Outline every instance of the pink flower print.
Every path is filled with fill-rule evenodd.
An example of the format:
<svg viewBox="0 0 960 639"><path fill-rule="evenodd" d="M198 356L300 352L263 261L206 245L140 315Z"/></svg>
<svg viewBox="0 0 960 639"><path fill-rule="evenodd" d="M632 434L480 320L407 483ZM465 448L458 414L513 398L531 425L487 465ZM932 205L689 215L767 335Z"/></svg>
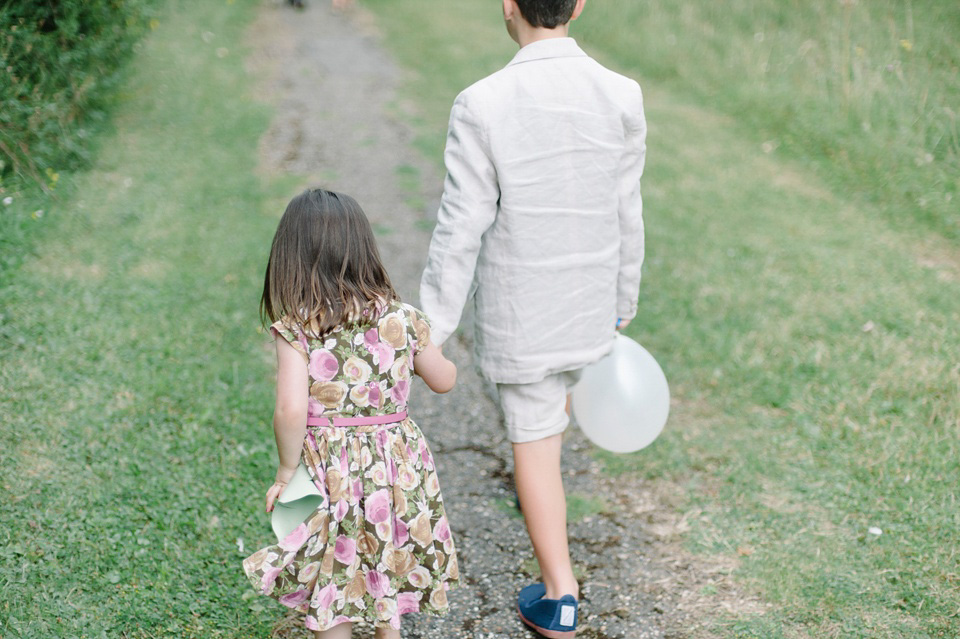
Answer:
<svg viewBox="0 0 960 639"><path fill-rule="evenodd" d="M406 354L396 359L390 370L390 376L395 380L408 380L410 376L409 358Z"/></svg>
<svg viewBox="0 0 960 639"><path fill-rule="evenodd" d="M280 548L286 551L291 551L299 549L305 543L309 536L309 531L306 523L302 523L285 537L280 543Z"/></svg>
<svg viewBox="0 0 960 639"><path fill-rule="evenodd" d="M335 356L329 351L325 349L319 349L310 353L310 360L308 368L310 376L318 381L328 381L332 380L339 370L339 364Z"/></svg>
<svg viewBox="0 0 960 639"><path fill-rule="evenodd" d="M378 352L379 334L376 328L372 328L364 333L364 345L371 354Z"/></svg>
<svg viewBox="0 0 960 639"><path fill-rule="evenodd" d="M395 357L395 350L386 343L380 342L378 345L379 360L378 365L378 373L382 374L390 370L394 363Z"/></svg>
<svg viewBox="0 0 960 639"><path fill-rule="evenodd" d="M393 543L396 548L401 548L409 539L409 533L407 525L398 517L394 516L394 524Z"/></svg>
<svg viewBox="0 0 960 639"><path fill-rule="evenodd" d="M303 604L308 600L310 592L305 589L300 589L296 591L283 596L279 600L279 602L284 605L291 608L295 608Z"/></svg>
<svg viewBox="0 0 960 639"><path fill-rule="evenodd" d="M352 621L350 617L344 615L340 615L332 620L331 627Z"/></svg>
<svg viewBox="0 0 960 639"><path fill-rule="evenodd" d="M374 603L374 609L379 620L389 622L390 626L399 629L399 616L397 610L397 604L396 600L389 598L377 599Z"/></svg>
<svg viewBox="0 0 960 639"><path fill-rule="evenodd" d="M297 579L301 584L309 583L319 573L321 566L320 560L315 562L311 563L298 571Z"/></svg>
<svg viewBox="0 0 960 639"><path fill-rule="evenodd" d="M393 537L393 529L390 522L382 522L376 524L375 528L376 536L380 539L386 542L391 541Z"/></svg>
<svg viewBox="0 0 960 639"><path fill-rule="evenodd" d="M441 517L436 524L433 531L433 535L435 539L441 542L445 542L451 539L451 535L448 522L445 516L441 516Z"/></svg>
<svg viewBox="0 0 960 639"><path fill-rule="evenodd" d="M395 356L395 350L387 343L380 341L379 331L375 328L371 328L363 334L363 343L368 352L374 356L374 362L378 367L378 373L382 374L391 369L394 362Z"/></svg>
<svg viewBox="0 0 960 639"><path fill-rule="evenodd" d="M261 580L261 590L262 594L268 595L273 589L276 579L282 570L282 567L270 567L265 570Z"/></svg>
<svg viewBox="0 0 960 639"><path fill-rule="evenodd" d="M337 502L336 509L334 512L334 516L336 521L342 521L348 512L349 508L347 501L343 499L341 499Z"/></svg>
<svg viewBox="0 0 960 639"><path fill-rule="evenodd" d="M321 416L325 410L325 407L321 403L311 396L308 399L308 416Z"/></svg>
<svg viewBox="0 0 960 639"><path fill-rule="evenodd" d="M358 479L354 481L352 495L353 499L353 503L355 503L362 499L364 495L363 483L362 479Z"/></svg>
<svg viewBox="0 0 960 639"><path fill-rule="evenodd" d="M386 448L388 444L388 433L384 430L378 430L376 433L376 441L377 449L380 455L386 457Z"/></svg>
<svg viewBox="0 0 960 639"><path fill-rule="evenodd" d="M356 556L356 541L344 535L339 535L336 540L335 545L335 551L334 556L337 561L348 566L352 564Z"/></svg>
<svg viewBox="0 0 960 639"><path fill-rule="evenodd" d="M369 391L368 396L368 401L370 405L380 409L382 404L383 394L378 383L372 382L368 384Z"/></svg>
<svg viewBox="0 0 960 639"><path fill-rule="evenodd" d="M397 382L390 391L390 394L395 404L399 407L405 406L408 398L410 385L409 380L405 379Z"/></svg>
<svg viewBox="0 0 960 639"><path fill-rule="evenodd" d="M330 583L315 594L313 598L313 607L319 610L329 610L335 599L337 594L337 588L335 583Z"/></svg>
<svg viewBox="0 0 960 639"><path fill-rule="evenodd" d="M397 597L398 614L418 613L420 609L419 603L420 601L420 597L419 593L407 592L401 592Z"/></svg>
<svg viewBox="0 0 960 639"><path fill-rule="evenodd" d="M390 594L390 587L389 578L384 573L374 570L366 573L365 580L366 590L373 598L378 599L382 598Z"/></svg>
<svg viewBox="0 0 960 639"><path fill-rule="evenodd" d="M372 370L369 364L361 358L357 356L350 356L344 363L343 367L344 377L349 384L364 384L369 380Z"/></svg>
<svg viewBox="0 0 960 639"><path fill-rule="evenodd" d="M420 454L423 464L424 468L429 471L434 469L434 464L432 456L425 442L421 438L420 443Z"/></svg>
<svg viewBox="0 0 960 639"><path fill-rule="evenodd" d="M369 522L376 524L386 522L391 517L393 510L390 503L389 493L387 489L382 489L375 492L366 500L365 509L365 519Z"/></svg>

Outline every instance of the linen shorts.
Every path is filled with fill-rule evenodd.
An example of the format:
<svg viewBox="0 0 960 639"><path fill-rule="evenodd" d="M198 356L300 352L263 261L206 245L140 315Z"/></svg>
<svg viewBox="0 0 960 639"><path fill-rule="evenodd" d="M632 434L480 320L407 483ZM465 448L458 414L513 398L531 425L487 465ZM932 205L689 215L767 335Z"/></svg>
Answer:
<svg viewBox="0 0 960 639"><path fill-rule="evenodd" d="M544 439L564 432L570 421L565 409L567 395L581 378L582 368L553 374L537 382L522 384L497 384L500 405L509 440L514 443L525 443Z"/></svg>

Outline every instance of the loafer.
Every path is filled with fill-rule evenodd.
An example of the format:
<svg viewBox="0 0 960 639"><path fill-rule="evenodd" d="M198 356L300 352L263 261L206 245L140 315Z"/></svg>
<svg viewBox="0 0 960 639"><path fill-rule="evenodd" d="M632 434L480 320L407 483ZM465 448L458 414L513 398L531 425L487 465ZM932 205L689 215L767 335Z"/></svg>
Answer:
<svg viewBox="0 0 960 639"><path fill-rule="evenodd" d="M519 617L525 624L541 635L550 639L574 639L576 632L578 609L578 601L571 595L565 595L559 599L545 599L545 586L541 584L534 584L521 590L517 600Z"/></svg>
<svg viewBox="0 0 960 639"><path fill-rule="evenodd" d="M518 607L525 608L535 601L541 599L545 596L546 590L544 583L536 583L523 588L520 592L517 599Z"/></svg>

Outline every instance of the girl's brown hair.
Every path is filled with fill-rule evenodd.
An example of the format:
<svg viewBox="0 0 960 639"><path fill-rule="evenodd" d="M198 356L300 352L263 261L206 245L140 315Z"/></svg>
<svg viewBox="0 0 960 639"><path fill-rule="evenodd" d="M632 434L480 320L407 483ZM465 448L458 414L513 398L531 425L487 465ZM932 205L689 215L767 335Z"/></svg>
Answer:
<svg viewBox="0 0 960 639"><path fill-rule="evenodd" d="M301 327L314 337L321 337L338 325L362 319L376 319L385 304L399 299L383 266L371 227L359 204L350 196L321 189L310 189L291 199L280 221L272 243L260 306L261 317L265 323L283 319Z"/></svg>

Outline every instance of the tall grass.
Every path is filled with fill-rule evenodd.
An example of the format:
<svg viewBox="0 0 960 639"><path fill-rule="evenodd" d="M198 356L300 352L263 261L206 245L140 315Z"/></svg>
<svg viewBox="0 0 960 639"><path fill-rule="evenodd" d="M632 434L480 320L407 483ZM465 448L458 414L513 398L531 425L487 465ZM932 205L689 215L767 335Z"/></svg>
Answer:
<svg viewBox="0 0 960 639"><path fill-rule="evenodd" d="M952 239L960 236L960 3L947 0L730 0L725 2L656 0L636 2L592 0L575 29L582 40L620 67L650 82L679 91L737 117L770 152L783 152L815 164L833 185L855 193L893 220L911 224L917 222Z"/></svg>

